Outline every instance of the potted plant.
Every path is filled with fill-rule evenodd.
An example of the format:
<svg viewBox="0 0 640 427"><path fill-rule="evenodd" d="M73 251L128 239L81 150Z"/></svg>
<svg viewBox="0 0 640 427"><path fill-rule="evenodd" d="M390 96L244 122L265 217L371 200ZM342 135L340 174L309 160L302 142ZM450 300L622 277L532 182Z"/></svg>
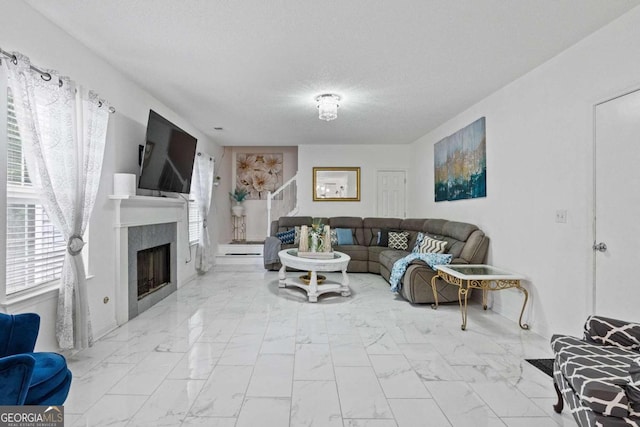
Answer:
<svg viewBox="0 0 640 427"><path fill-rule="evenodd" d="M249 193L246 189L238 187L234 191L229 193L230 196L235 202L234 206L232 206L232 212L234 216L242 216L244 213L244 207L241 203L245 200Z"/></svg>

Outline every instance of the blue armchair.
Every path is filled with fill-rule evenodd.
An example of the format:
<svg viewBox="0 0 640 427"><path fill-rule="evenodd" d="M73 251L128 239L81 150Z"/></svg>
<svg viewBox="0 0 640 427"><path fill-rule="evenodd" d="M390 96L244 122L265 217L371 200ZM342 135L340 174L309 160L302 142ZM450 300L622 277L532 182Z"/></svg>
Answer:
<svg viewBox="0 0 640 427"><path fill-rule="evenodd" d="M40 318L38 314L30 313L11 315L0 313L0 405L62 405L67 397L70 387L72 375L67 366L65 358L60 354L48 352L34 352L35 345L40 325Z"/></svg>

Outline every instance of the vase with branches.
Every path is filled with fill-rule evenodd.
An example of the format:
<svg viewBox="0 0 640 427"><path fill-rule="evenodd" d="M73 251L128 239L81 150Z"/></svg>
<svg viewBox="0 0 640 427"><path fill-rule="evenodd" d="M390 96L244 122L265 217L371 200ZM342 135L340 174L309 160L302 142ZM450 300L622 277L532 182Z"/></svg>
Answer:
<svg viewBox="0 0 640 427"><path fill-rule="evenodd" d="M229 193L230 197L236 203L231 208L234 216L242 216L244 213L244 207L242 204L249 194L247 190L243 188L237 187L234 191Z"/></svg>

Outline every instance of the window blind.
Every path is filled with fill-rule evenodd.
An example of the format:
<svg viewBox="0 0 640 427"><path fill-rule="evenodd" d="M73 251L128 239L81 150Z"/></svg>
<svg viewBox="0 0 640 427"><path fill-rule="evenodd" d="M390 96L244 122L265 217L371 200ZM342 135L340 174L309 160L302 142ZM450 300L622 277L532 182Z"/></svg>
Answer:
<svg viewBox="0 0 640 427"><path fill-rule="evenodd" d="M200 213L197 202L196 202L191 195L188 204L189 226L189 240L190 244L194 244L198 242L200 237L200 228L201 218Z"/></svg>
<svg viewBox="0 0 640 427"><path fill-rule="evenodd" d="M8 96L7 121L8 136L7 147L7 210L6 239L6 293L10 294L60 278L66 247L63 236L55 228L49 219L43 207L38 201L38 195L29 178L23 154L19 130L15 115L13 99L9 90Z"/></svg>

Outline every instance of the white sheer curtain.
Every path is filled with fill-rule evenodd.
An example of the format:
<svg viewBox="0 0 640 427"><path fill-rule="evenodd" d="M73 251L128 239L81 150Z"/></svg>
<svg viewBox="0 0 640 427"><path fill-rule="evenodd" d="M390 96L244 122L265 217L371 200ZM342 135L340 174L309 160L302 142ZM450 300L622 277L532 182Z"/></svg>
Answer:
<svg viewBox="0 0 640 427"><path fill-rule="evenodd" d="M2 61L8 65L9 83L14 96L18 124L30 178L41 194L41 200L50 219L64 236L68 244L60 281L56 327L56 336L61 349L82 349L92 345L92 335L84 264L81 253L84 243L82 239L95 203L101 173L109 114L108 109L95 93L86 91L67 78L59 76L53 71L46 70L52 76L48 82L40 73L31 70L28 58L16 53L16 61Z"/></svg>
<svg viewBox="0 0 640 427"><path fill-rule="evenodd" d="M196 252L196 269L201 273L207 272L213 264L213 260L210 241L209 230L207 220L212 201L212 193L214 174L214 158L204 153L198 153L195 159L194 170L192 184L194 187L193 192L202 220L200 227L199 240Z"/></svg>

